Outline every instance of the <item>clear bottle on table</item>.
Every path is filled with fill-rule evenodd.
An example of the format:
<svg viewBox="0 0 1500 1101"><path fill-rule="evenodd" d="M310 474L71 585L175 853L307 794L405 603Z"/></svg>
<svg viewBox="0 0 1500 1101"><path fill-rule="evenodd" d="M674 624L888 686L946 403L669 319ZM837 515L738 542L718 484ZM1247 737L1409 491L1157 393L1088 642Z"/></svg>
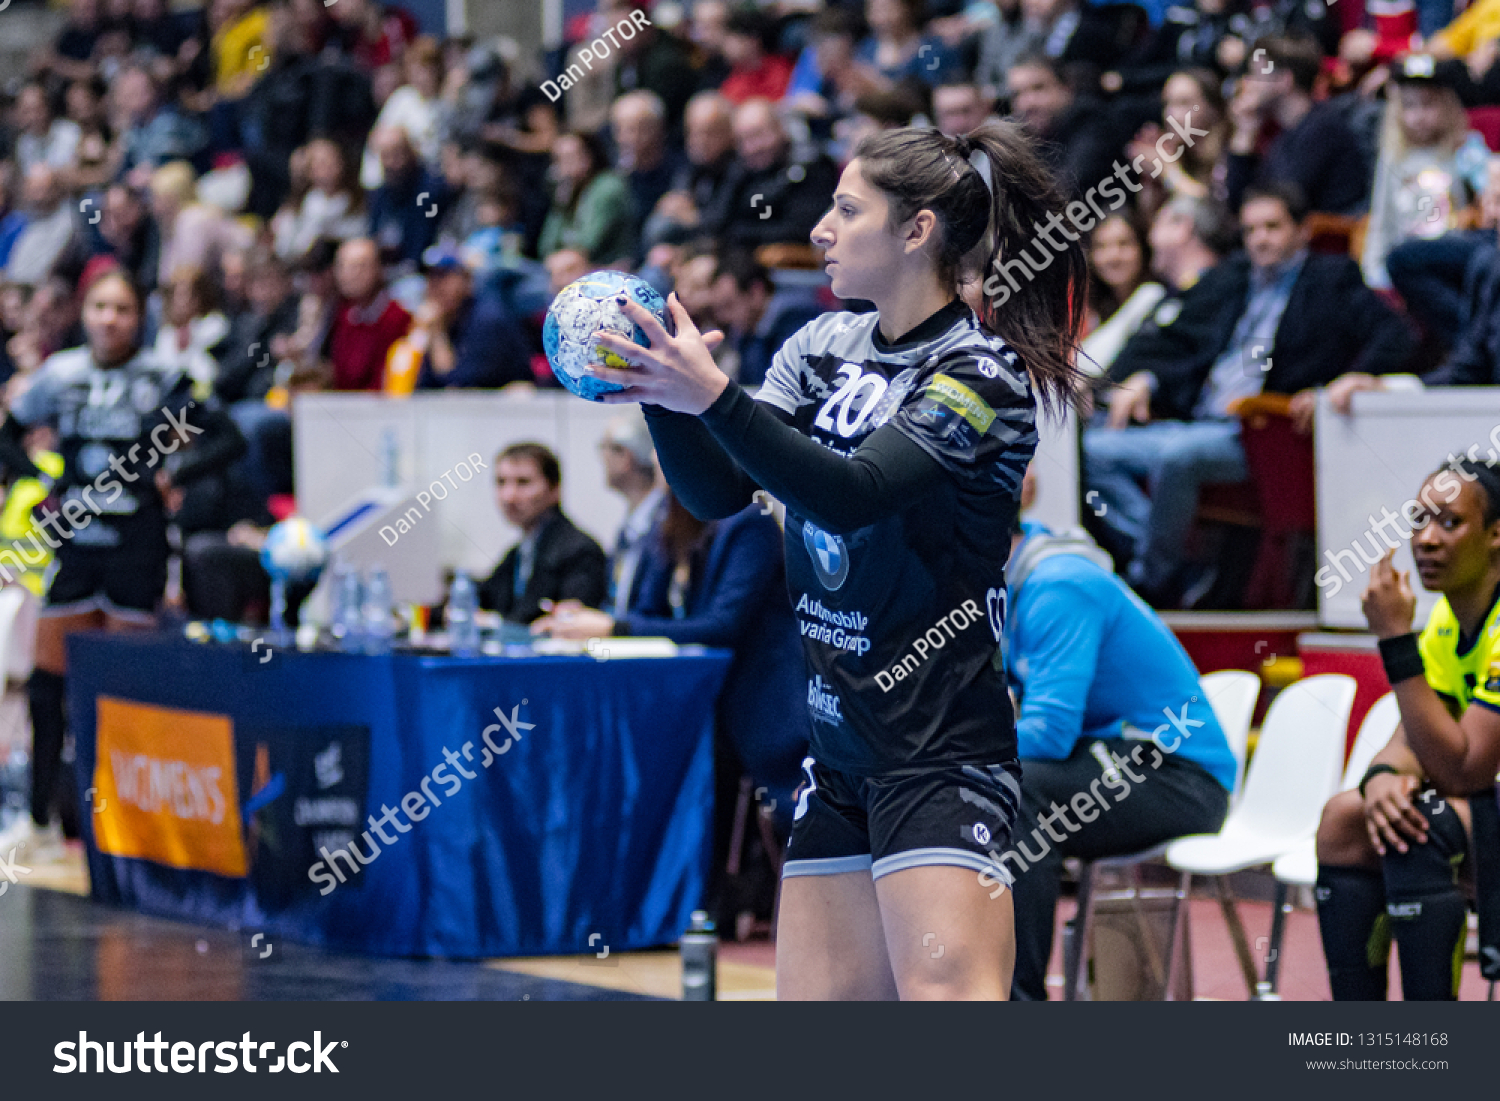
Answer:
<svg viewBox="0 0 1500 1101"><path fill-rule="evenodd" d="M464 569L457 569L450 586L447 605L446 618L451 653L455 656L470 657L478 655L480 647L480 630L477 622L478 594L474 581Z"/></svg>
<svg viewBox="0 0 1500 1101"><path fill-rule="evenodd" d="M363 605L364 651L371 653L389 653L394 630L392 619L394 610L393 598L389 577L385 568L376 566L371 570L365 584Z"/></svg>
<svg viewBox="0 0 1500 1101"><path fill-rule="evenodd" d="M330 632L337 647L346 650L359 648L363 632L363 608L361 579L357 570L345 562L337 562L331 580L330 603Z"/></svg>

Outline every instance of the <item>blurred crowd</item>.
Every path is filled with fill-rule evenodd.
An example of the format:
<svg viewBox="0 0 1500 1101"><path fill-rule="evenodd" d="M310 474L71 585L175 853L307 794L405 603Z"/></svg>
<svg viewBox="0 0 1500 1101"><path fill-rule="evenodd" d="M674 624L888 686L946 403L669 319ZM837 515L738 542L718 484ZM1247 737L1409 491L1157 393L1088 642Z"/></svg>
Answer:
<svg viewBox="0 0 1500 1101"><path fill-rule="evenodd" d="M291 395L300 390L526 389L556 385L541 353L541 319L556 290L596 267L623 268L678 296L700 326L724 329L721 366L746 386L759 384L783 340L834 300L807 238L861 137L884 128L926 124L956 134L1002 117L1032 132L1086 219L1092 278L1080 367L1099 379L1085 433L1085 480L1110 501L1099 535L1138 590L1159 606L1191 604L1197 583L1175 558L1198 485L1246 476L1232 411L1243 397L1284 393L1300 429L1311 429L1312 395L1327 388L1337 408L1402 374L1438 383L1494 383L1500 361L1496 234L1500 176L1488 145L1500 140L1500 1L1358 0L1198 0L1195 6L1043 0L868 0L852 3L605 0L567 22L563 46L533 54L510 41L426 35L407 11L371 0L213 0L204 9L169 9L164 0L72 0L64 27L9 84L0 144L0 377L12 402L49 354L79 344L80 291L101 271L122 267L149 291L146 343L227 407L250 445L233 481L187 526L216 531L267 519L267 503L292 492ZM1049 261L1043 244L999 273L972 272L971 296L1021 292L1020 275Z"/></svg>

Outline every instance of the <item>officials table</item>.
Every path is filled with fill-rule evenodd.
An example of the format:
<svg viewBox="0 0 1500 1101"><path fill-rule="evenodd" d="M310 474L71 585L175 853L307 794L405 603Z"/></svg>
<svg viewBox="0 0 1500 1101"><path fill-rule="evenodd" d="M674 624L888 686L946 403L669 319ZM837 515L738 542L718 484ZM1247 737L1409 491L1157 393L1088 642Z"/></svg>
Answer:
<svg viewBox="0 0 1500 1101"><path fill-rule="evenodd" d="M168 916L265 932L266 936L373 954L462 958L616 951L669 943L680 935L701 898L711 852L714 703L729 663L728 652L685 649L674 658L599 660L589 657L454 658L413 652L376 655L188 642L176 636L83 634L69 639L69 701L93 897Z"/></svg>

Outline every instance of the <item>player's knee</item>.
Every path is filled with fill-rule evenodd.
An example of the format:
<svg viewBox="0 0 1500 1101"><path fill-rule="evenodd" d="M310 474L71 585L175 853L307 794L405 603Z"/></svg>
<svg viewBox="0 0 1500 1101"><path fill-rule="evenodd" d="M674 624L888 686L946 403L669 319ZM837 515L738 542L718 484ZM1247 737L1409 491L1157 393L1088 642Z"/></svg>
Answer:
<svg viewBox="0 0 1500 1101"><path fill-rule="evenodd" d="M1343 866L1373 865L1378 857L1370 843L1365 824L1362 799L1356 791L1337 794L1325 805L1316 835L1316 852L1319 863Z"/></svg>
<svg viewBox="0 0 1500 1101"><path fill-rule="evenodd" d="M1467 849L1464 830L1450 808L1438 815L1426 814L1430 826L1426 843L1409 845L1404 853L1389 846L1382 862L1382 868L1388 896L1392 901L1418 899L1450 892L1457 888L1458 873Z"/></svg>

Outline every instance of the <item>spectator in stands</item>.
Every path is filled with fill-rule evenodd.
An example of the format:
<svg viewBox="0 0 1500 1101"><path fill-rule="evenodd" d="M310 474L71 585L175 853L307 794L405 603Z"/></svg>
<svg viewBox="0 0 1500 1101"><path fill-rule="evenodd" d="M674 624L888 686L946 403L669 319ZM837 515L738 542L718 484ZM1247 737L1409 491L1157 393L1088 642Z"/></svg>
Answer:
<svg viewBox="0 0 1500 1101"><path fill-rule="evenodd" d="M809 737L809 717L804 703L806 674L793 614L787 601L780 599L786 584L781 532L775 521L754 504L724 520L706 523L696 519L668 492L668 513L642 561L638 610L617 617L598 610L599 601L561 602L532 629L556 637L580 639L614 635L665 636L679 643L729 648L735 655L717 704L716 769L717 867L724 867L737 785L742 774L769 789L764 806L776 808L776 825L783 841L790 824L793 791Z"/></svg>
<svg viewBox="0 0 1500 1101"><path fill-rule="evenodd" d="M38 75L53 74L66 80L89 79L95 72L93 61L95 48L105 29L99 0L70 0L67 21L50 47L35 55L30 65Z"/></svg>
<svg viewBox="0 0 1500 1101"><path fill-rule="evenodd" d="M437 170L440 157L443 76L442 51L437 41L428 35L415 40L404 55L402 64L405 80L385 101L375 122L375 131L392 127L403 130L422 161L431 169ZM359 181L365 190L374 190L383 184L383 172L378 152L371 146L366 146L361 163Z"/></svg>
<svg viewBox="0 0 1500 1101"><path fill-rule="evenodd" d="M664 32L653 23L634 19L638 31L631 39L619 34L618 62L614 70L615 95L636 89L654 92L664 104L669 127L674 134L680 133L681 119L687 102L698 89L698 80L687 47L672 34ZM602 0L600 10L610 27L633 19L636 12L645 13L645 0Z"/></svg>
<svg viewBox="0 0 1500 1101"><path fill-rule="evenodd" d="M633 232L633 211L628 186L609 168L599 141L591 135L569 132L559 138L552 153L556 179L552 205L541 233L540 252L544 257L561 248L576 248L601 264L634 256L636 244Z"/></svg>
<svg viewBox="0 0 1500 1101"><path fill-rule="evenodd" d="M342 52L369 74L386 66L400 62L407 46L417 38L417 24L412 15L400 7L388 7L373 0L341 0L331 8L337 24L335 34Z"/></svg>
<svg viewBox="0 0 1500 1101"><path fill-rule="evenodd" d="M7 343L7 354L17 373L7 384L7 398L11 402L22 387L42 364L53 353L75 345L82 331L79 327L79 308L73 286L53 276L36 288L25 305L20 329Z"/></svg>
<svg viewBox="0 0 1500 1101"><path fill-rule="evenodd" d="M5 278L11 282L35 285L44 281L51 272L54 264L65 252L73 240L79 224L78 210L64 192L56 170L39 163L25 175L23 197L26 213L26 222L11 249L5 270Z"/></svg>
<svg viewBox="0 0 1500 1101"><path fill-rule="evenodd" d="M670 228L693 228L700 224L701 212L713 206L730 172L734 159L733 109L729 101L716 91L705 91L694 96L688 103L684 120L686 163L680 166L668 192L661 196L643 231L647 247L657 243Z"/></svg>
<svg viewBox="0 0 1500 1101"><path fill-rule="evenodd" d="M47 91L40 83L29 83L21 88L15 103L15 121L20 133L16 136L15 158L22 177L35 165L44 165L60 172L72 168L76 161L81 132L77 123L55 116Z"/></svg>
<svg viewBox="0 0 1500 1101"><path fill-rule="evenodd" d="M991 97L1003 93L1006 88L1009 68L1018 59L1026 54L1043 48L1043 38L1038 29L1028 24L1025 18L1020 0L995 0L996 18L985 21L980 37L978 60L972 75L973 81Z"/></svg>
<svg viewBox="0 0 1500 1101"><path fill-rule="evenodd" d="M1482 136L1471 129L1458 92L1468 77L1460 61L1436 61L1429 55L1410 55L1392 69L1380 151L1374 174L1374 193L1364 239L1362 267L1367 284L1380 290L1392 287L1385 261L1392 247L1411 237L1432 238L1455 226L1460 212L1484 190L1490 154Z"/></svg>
<svg viewBox="0 0 1500 1101"><path fill-rule="evenodd" d="M1291 183L1305 194L1312 210L1340 214L1355 214L1368 203L1371 172L1357 137L1334 103L1316 103L1311 95L1323 61L1317 46L1306 40L1279 36L1260 39L1255 48L1265 50L1264 61L1271 66L1265 73L1253 70L1241 81L1228 111L1233 127L1229 145L1227 188L1230 205L1237 209L1249 184ZM1260 153L1262 135L1272 125L1280 131Z"/></svg>
<svg viewBox="0 0 1500 1101"><path fill-rule="evenodd" d="M551 295L554 296L571 283L589 273L592 269L588 256L579 249L565 248L557 251L548 256L544 263L548 273Z"/></svg>
<svg viewBox="0 0 1500 1101"><path fill-rule="evenodd" d="M656 463L653 443L643 416L637 411L629 411L609 422L599 446L607 487L625 499L627 512L609 557L609 589L602 607L614 618L622 618L639 607L641 600L641 562L651 540L657 537L668 510L667 491Z"/></svg>
<svg viewBox="0 0 1500 1101"><path fill-rule="evenodd" d="M932 97L934 125L947 136L960 136L968 133L984 123L992 113L992 102L975 83L964 82L939 85L933 89Z"/></svg>
<svg viewBox="0 0 1500 1101"><path fill-rule="evenodd" d="M785 106L808 119L816 137L826 137L832 120L851 109L857 96L882 88L884 82L873 67L856 59L855 52L866 30L858 14L846 8L830 7L815 14L809 33L809 40L794 69L785 96Z"/></svg>
<svg viewBox="0 0 1500 1101"><path fill-rule="evenodd" d="M163 283L180 267L195 267L211 270L217 268L221 256L230 249L249 247L253 232L211 205L198 201L195 174L191 166L184 161L173 161L156 170L149 180L152 199L152 211L160 236L160 252L157 275L158 281Z"/></svg>
<svg viewBox="0 0 1500 1101"><path fill-rule="evenodd" d="M519 323L498 290L490 286L476 290L474 276L456 247L439 243L422 257L427 280L424 300L413 321L413 336L426 345L416 384L417 389L469 389L535 385L530 366L530 351Z"/></svg>
<svg viewBox="0 0 1500 1101"><path fill-rule="evenodd" d="M247 441L247 451L239 465L241 480L263 500L277 493L291 493L293 486L291 421L287 409L269 401L281 360L288 354L288 337L297 330L299 300L284 264L269 250L259 249L247 258L246 286L247 307L231 319L229 334L218 349L221 370L214 390Z"/></svg>
<svg viewBox="0 0 1500 1101"><path fill-rule="evenodd" d="M339 247L335 269L338 292L342 299L328 337L327 352L332 371L332 388L338 390L372 390L381 388L384 361L392 343L407 332L411 324L411 315L387 293L377 244L369 238L355 238Z"/></svg>
<svg viewBox="0 0 1500 1101"><path fill-rule="evenodd" d="M762 383L776 353L794 333L823 312L811 293L778 292L769 272L751 257L741 252L729 252L719 261L713 284L713 313L726 335L725 345L738 359L736 370L728 373L744 386L757 386Z"/></svg>
<svg viewBox="0 0 1500 1101"><path fill-rule="evenodd" d="M738 8L730 14L725 27L722 49L723 57L731 68L719 89L723 96L737 105L751 98L762 98L773 101L780 100L786 91L792 70L792 63L777 52L778 26L768 14L753 8Z"/></svg>
<svg viewBox="0 0 1500 1101"><path fill-rule="evenodd" d="M1387 272L1410 313L1420 323L1429 342L1446 350L1479 317L1475 304L1489 281L1491 268L1500 257L1496 235L1500 220L1500 156L1492 156L1487 163L1486 182L1479 203L1479 225L1476 229L1451 231L1433 239L1413 238L1395 246L1386 257Z"/></svg>
<svg viewBox="0 0 1500 1101"><path fill-rule="evenodd" d="M1188 71L1204 74L1203 80L1217 88L1225 76L1239 69L1248 53L1243 37L1250 27L1250 20L1240 5L1218 0L1199 0L1193 6L1170 6L1159 25L1114 68L1102 73L1101 84L1105 91L1130 96L1155 94L1175 72Z"/></svg>
<svg viewBox="0 0 1500 1101"><path fill-rule="evenodd" d="M128 64L117 76L112 86L112 95L118 110L118 136L115 154L116 173L137 187L144 187L149 181L151 173L168 162L193 159L206 147L207 133L198 120L184 114L175 106L164 101L156 78L144 67Z"/></svg>
<svg viewBox="0 0 1500 1101"><path fill-rule="evenodd" d="M1176 295L1191 288L1205 272L1217 265L1224 256L1235 247L1237 229L1222 207L1209 200L1182 195L1169 200L1153 219L1148 239L1151 252L1153 273Z"/></svg>
<svg viewBox="0 0 1500 1101"><path fill-rule="evenodd" d="M864 138L880 131L897 129L912 125L915 115L922 110L921 100L914 96L910 85L898 85L887 91L874 91L863 93L855 99L852 112L836 121L833 128L834 141L829 144L830 153L846 164L853 152Z"/></svg>
<svg viewBox="0 0 1500 1101"><path fill-rule="evenodd" d="M210 272L200 268L180 267L162 287L163 314L154 349L157 359L165 368L182 371L206 390L212 387L218 375L218 362L210 350L221 344L229 332L229 323L217 304L217 288Z"/></svg>
<svg viewBox="0 0 1500 1101"><path fill-rule="evenodd" d="M1167 293L1165 287L1151 279L1152 261L1146 230L1138 214L1127 207L1101 220L1088 235L1089 275L1088 331L1080 345L1079 368L1091 374L1106 373L1130 337L1151 317Z"/></svg>
<svg viewBox="0 0 1500 1101"><path fill-rule="evenodd" d="M71 82L65 92L66 120L78 127L79 136L73 160L66 174L68 188L76 193L105 187L112 175L111 155L112 133L105 108L106 85L98 78Z"/></svg>
<svg viewBox="0 0 1500 1101"><path fill-rule="evenodd" d="M1153 122L1145 124L1128 145L1125 156L1132 164L1137 155L1144 156L1143 167L1158 161L1164 166L1159 175L1143 174L1139 181L1145 190L1135 201L1147 215L1153 214L1170 198L1179 195L1222 201L1225 196L1229 127L1227 109L1215 74L1205 70L1187 70L1173 73L1161 93L1162 107L1160 124ZM1181 154L1173 161L1157 155L1157 143L1171 133L1162 149ZM1191 138L1191 145L1183 138L1184 133Z"/></svg>
<svg viewBox="0 0 1500 1101"><path fill-rule="evenodd" d="M1181 554L1196 508L1198 486L1208 482L1242 482L1249 476L1232 403L1263 392L1293 394L1293 414L1302 426L1309 425L1318 387L1329 386L1331 398L1345 409L1360 376L1399 371L1416 343L1410 326L1361 281L1357 266L1348 256L1309 254L1305 199L1286 186L1249 190L1240 216L1246 249L1209 272L1183 296L1179 310L1163 323L1143 327L1112 365L1111 378L1122 381L1110 398L1108 423L1084 433L1086 480L1107 507L1100 520L1134 552L1127 578L1144 597L1162 607L1182 597Z"/></svg>
<svg viewBox="0 0 1500 1101"><path fill-rule="evenodd" d="M280 210L271 223L276 254L290 263L299 260L320 239L343 241L367 234L369 227L362 191L351 177L342 149L331 139L319 138L309 143L305 148L306 168L310 186L297 205Z"/></svg>
<svg viewBox="0 0 1500 1101"><path fill-rule="evenodd" d="M136 283L149 293L156 286L160 260L161 241L157 225L141 193L120 182L109 187L103 195L99 222L78 238L86 252L77 266L80 272L87 263L97 257L106 256L111 258L129 273Z"/></svg>
<svg viewBox="0 0 1500 1101"><path fill-rule="evenodd" d="M958 75L960 68L953 52L941 39L923 35L923 0L865 0L864 14L871 34L855 49L855 60L871 67L881 78L885 89L900 81L909 79L930 85L936 85Z"/></svg>
<svg viewBox="0 0 1500 1101"><path fill-rule="evenodd" d="M734 128L737 157L715 206L703 212L702 227L722 243L738 248L778 242L806 244L813 227L825 211L837 182L837 170L827 158L816 154L794 154L786 132L771 102L752 98L735 111Z"/></svg>
<svg viewBox="0 0 1500 1101"><path fill-rule="evenodd" d="M1223 823L1238 765L1191 659L1166 624L1138 601L1112 571L1109 557L1081 532L1054 533L1028 521L1015 536L1006 573L1009 615L1005 618L1005 653L1016 699L1018 752L1023 766L1020 813L1001 867L1013 876L1017 950L1012 999L1044 1000L1063 861L1071 856L1087 860L1134 853L1182 835L1216 832ZM1071 807L1077 821L1053 813ZM1064 827L1061 840L1052 823Z"/></svg>
<svg viewBox="0 0 1500 1101"><path fill-rule="evenodd" d="M730 63L725 59L723 46L729 15L729 5L722 0L698 0L691 7L688 37L699 53L698 64L699 88L706 90L718 90L730 73Z"/></svg>
<svg viewBox="0 0 1500 1101"><path fill-rule="evenodd" d="M380 158L384 177L383 184L369 195L368 213L371 236L379 243L383 255L392 262L416 264L422 253L435 241L437 212L449 201L449 191L444 181L423 166L405 130L393 127L374 131L371 140Z"/></svg>
<svg viewBox="0 0 1500 1101"><path fill-rule="evenodd" d="M345 148L363 147L376 113L369 76L335 51L322 54L310 43L308 27L285 4L272 4L269 28L273 43L271 64L241 105L240 115L245 157L252 173L252 191L246 206L250 213L269 218L286 199L290 184L289 163L294 153L314 137L330 138Z"/></svg>
<svg viewBox="0 0 1500 1101"><path fill-rule="evenodd" d="M1043 144L1039 152L1068 187L1080 193L1114 173L1113 163L1121 150L1112 125L1093 100L1079 98L1068 84L1061 63L1038 51L1017 58L1008 71L1007 84L1013 115Z"/></svg>
<svg viewBox="0 0 1500 1101"><path fill-rule="evenodd" d="M515 623L532 623L553 605L570 599L597 608L607 593L606 556L597 542L577 528L561 510L561 470L553 451L539 443L519 443L502 450L494 461L498 505L506 520L521 530L521 541L509 550L479 589L480 605Z"/></svg>
<svg viewBox="0 0 1500 1101"><path fill-rule="evenodd" d="M630 192L634 217L632 233L639 240L641 226L685 166L683 156L668 145L665 109L660 99L652 92L640 91L621 95L610 109L611 132L616 150L616 171L624 180Z"/></svg>

